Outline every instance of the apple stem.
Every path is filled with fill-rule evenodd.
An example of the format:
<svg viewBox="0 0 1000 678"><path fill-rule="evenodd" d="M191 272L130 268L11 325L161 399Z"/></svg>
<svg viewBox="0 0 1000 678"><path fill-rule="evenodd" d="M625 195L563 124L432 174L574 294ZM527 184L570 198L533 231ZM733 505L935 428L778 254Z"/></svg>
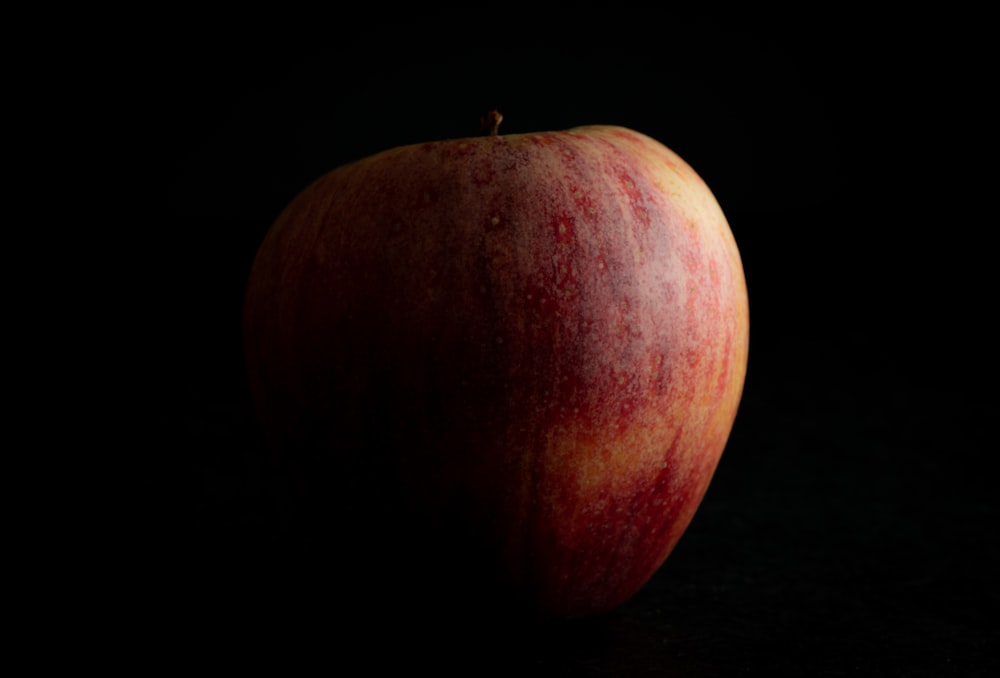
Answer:
<svg viewBox="0 0 1000 678"><path fill-rule="evenodd" d="M485 136L498 136L498 128L503 118L502 114L496 110L491 110L488 114L480 119L481 125L481 133Z"/></svg>

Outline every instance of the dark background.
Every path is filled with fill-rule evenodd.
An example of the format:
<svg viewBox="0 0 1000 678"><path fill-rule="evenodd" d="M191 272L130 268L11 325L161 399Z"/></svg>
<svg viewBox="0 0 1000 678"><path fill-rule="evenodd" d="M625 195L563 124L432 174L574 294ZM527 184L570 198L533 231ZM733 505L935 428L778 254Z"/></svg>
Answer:
<svg viewBox="0 0 1000 678"><path fill-rule="evenodd" d="M288 660L313 656L332 668L357 659L374 669L397 663L434 672L590 675L768 675L987 676L997 672L997 502L989 469L995 400L994 287L989 255L995 221L977 207L992 190L990 48L978 16L775 15L707 13L681 17L668 11L582 12L562 19L506 6L450 12L362 8L352 15L152 17L101 53L118 103L108 123L126 140L116 177L140 205L118 260L140 300L127 308L133 389L124 397L138 427L124 483L138 494L120 538L129 560L117 571L128 585L125 625L145 656L175 657L211 648L225 661L252 659L282 638ZM651 582L623 607L599 621L540 627L436 619L434 611L397 609L384 601L364 614L336 603L353 582L326 582L323 595L305 593L320 575L304 564L302 511L289 480L265 452L243 377L240 324L243 289L255 249L281 208L311 180L338 165L395 145L476 134L480 116L492 107L504 112L501 134L613 122L647 133L679 152L706 179L726 212L743 255L751 301L751 355L745 393L729 446L702 507L675 552ZM400 553L398 573L405 581L408 554Z"/></svg>

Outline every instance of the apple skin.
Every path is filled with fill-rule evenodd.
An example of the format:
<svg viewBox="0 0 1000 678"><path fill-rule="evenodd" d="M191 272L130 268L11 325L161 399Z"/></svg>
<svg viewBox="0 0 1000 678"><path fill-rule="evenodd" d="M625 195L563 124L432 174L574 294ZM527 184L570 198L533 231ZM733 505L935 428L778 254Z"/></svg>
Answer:
<svg viewBox="0 0 1000 678"><path fill-rule="evenodd" d="M734 423L748 366L748 298L741 258L726 218L706 183L679 156L649 136L617 126L587 126L559 132L473 137L398 147L335 169L305 189L280 215L260 247L249 276L244 313L245 351L249 381L263 427L275 449L296 462L310 494L327 498L313 537L358 565L353 572L379 571L382 581L393 576L393 559L402 573L419 559L422 573L449 572L435 579L436 596L460 574L463 588L473 582L548 618L586 617L610 611L634 595L664 562L691 521L709 485Z"/></svg>

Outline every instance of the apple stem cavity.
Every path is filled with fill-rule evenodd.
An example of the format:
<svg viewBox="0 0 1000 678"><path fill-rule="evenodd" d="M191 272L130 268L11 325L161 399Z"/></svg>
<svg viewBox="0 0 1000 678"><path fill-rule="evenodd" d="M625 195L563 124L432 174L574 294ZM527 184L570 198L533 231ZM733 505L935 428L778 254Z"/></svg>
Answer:
<svg viewBox="0 0 1000 678"><path fill-rule="evenodd" d="M481 125L481 132L483 136L497 136L499 126L503 118L502 114L496 110L491 110L488 114L480 119Z"/></svg>

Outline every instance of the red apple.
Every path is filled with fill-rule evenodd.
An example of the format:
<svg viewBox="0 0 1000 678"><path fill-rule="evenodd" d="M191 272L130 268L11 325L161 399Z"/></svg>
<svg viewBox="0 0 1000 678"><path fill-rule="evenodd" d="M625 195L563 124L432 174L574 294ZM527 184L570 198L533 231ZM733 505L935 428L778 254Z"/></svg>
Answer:
<svg viewBox="0 0 1000 678"><path fill-rule="evenodd" d="M575 618L610 611L637 592L666 559L691 521L706 491L730 434L742 392L748 357L748 299L740 256L725 216L706 184L679 156L649 136L617 126L588 126L557 132L497 135L498 116L487 135L394 148L335 169L308 187L283 211L261 245L250 274L245 304L245 348L249 379L261 419L275 447L299 461L313 492L332 500L315 537L341 549L339 557L373 565L374 555L399 558L401 572L418 559L495 587L544 615ZM446 559L436 553L443 543L452 546Z"/></svg>

